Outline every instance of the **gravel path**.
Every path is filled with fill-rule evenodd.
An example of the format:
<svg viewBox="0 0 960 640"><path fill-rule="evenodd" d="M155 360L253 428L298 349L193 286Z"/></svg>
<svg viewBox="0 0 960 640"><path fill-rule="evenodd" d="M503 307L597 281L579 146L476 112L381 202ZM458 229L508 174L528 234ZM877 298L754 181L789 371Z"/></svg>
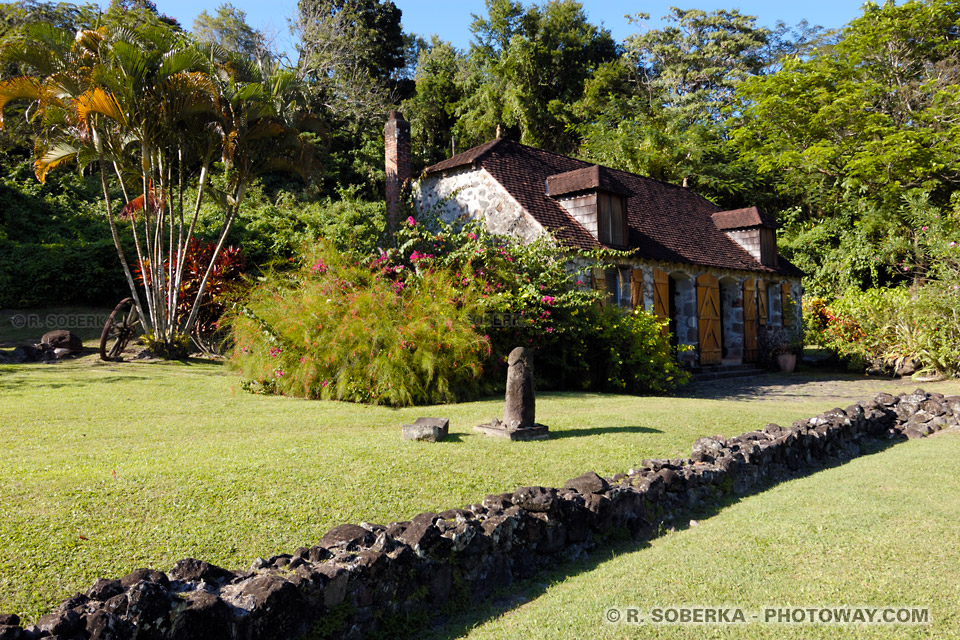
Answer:
<svg viewBox="0 0 960 640"><path fill-rule="evenodd" d="M678 394L685 397L717 399L735 399L780 402L801 401L815 399L829 399L841 408L872 397L878 393L885 392L897 395L920 388L928 392L938 392L947 395L960 395L960 379L938 382L920 382L909 379L893 379L870 377L864 375L830 371L807 370L790 374L771 373L747 378L735 378L691 383Z"/></svg>

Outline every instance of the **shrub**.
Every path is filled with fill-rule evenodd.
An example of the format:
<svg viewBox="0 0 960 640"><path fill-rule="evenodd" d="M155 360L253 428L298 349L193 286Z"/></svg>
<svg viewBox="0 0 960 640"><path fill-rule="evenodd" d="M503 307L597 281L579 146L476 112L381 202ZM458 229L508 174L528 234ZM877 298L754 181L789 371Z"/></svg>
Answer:
<svg viewBox="0 0 960 640"><path fill-rule="evenodd" d="M960 282L935 281L914 289L873 289L863 292L852 288L831 304L824 306L820 314L826 320L818 336L822 345L834 351L856 369L873 368L894 370L904 361L915 360L923 371L955 376L960 375Z"/></svg>
<svg viewBox="0 0 960 640"><path fill-rule="evenodd" d="M662 392L684 383L688 376L678 366L667 338L661 335L659 321L644 312L625 315L618 309L601 310L601 293L588 289L584 273L619 254L608 251L581 256L579 268L573 268L570 255L549 237L524 244L512 238L488 234L481 224L473 222L445 222L431 212L417 220L410 216L397 232L397 246L384 252L378 260L387 268L399 269L405 281L415 280L420 274L438 268L451 271L459 284L479 291L480 325L490 338L493 359L486 371L490 387L501 388L504 384L507 354L518 345L535 349L537 385L545 389L577 388L635 393Z"/></svg>
<svg viewBox="0 0 960 640"><path fill-rule="evenodd" d="M381 267L358 264L323 240L306 252L295 275L273 275L254 289L246 306L231 319L235 344L231 359L252 390L311 398L332 399L397 406L438 403L468 399L478 396L483 364L489 354L489 339L478 334L470 320L478 311L478 298L471 289L459 286L445 270L425 272L409 283L391 277Z"/></svg>

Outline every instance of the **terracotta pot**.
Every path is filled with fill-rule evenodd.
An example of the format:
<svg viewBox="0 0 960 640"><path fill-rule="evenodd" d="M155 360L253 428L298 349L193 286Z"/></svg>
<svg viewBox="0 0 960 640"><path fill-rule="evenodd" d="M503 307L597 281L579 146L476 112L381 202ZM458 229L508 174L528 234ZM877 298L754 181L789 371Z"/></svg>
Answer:
<svg viewBox="0 0 960 640"><path fill-rule="evenodd" d="M796 354L792 353L786 353L782 354L778 354L776 357L781 372L786 373L791 373L795 370L797 358Z"/></svg>

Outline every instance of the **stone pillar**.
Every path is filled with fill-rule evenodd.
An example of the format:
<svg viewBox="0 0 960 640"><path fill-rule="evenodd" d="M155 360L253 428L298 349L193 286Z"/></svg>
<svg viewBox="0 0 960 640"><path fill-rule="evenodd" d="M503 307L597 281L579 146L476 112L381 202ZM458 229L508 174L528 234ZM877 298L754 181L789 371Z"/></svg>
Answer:
<svg viewBox="0 0 960 640"><path fill-rule="evenodd" d="M518 347L511 351L508 357L508 370L506 386L504 422L507 429L515 429L535 426L535 395L532 354L526 348Z"/></svg>
<svg viewBox="0 0 960 640"><path fill-rule="evenodd" d="M410 157L410 125L397 110L391 110L384 129L385 146L386 202L387 227L389 233L397 228L400 202L403 190L411 178Z"/></svg>

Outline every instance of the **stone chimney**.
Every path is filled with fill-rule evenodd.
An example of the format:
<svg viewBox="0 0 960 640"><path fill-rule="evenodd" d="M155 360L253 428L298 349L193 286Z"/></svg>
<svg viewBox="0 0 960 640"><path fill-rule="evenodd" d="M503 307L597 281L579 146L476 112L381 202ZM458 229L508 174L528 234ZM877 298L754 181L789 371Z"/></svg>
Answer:
<svg viewBox="0 0 960 640"><path fill-rule="evenodd" d="M384 129L385 145L386 199L387 229L389 233L397 228L400 203L403 191L411 178L410 159L410 125L397 110L391 110Z"/></svg>

